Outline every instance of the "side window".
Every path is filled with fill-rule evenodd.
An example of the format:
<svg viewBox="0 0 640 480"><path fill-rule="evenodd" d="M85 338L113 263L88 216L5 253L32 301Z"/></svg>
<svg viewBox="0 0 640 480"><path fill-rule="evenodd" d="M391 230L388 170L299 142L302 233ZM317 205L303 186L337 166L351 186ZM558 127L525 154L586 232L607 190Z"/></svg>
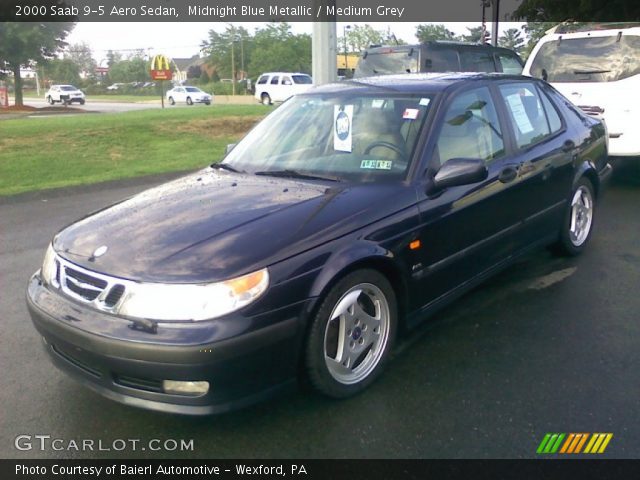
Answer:
<svg viewBox="0 0 640 480"><path fill-rule="evenodd" d="M515 56L502 53L496 55L497 61L501 68L502 73L519 75L522 73L523 67Z"/></svg>
<svg viewBox="0 0 640 480"><path fill-rule="evenodd" d="M279 82L279 76L275 76L271 79L270 84L275 85L277 85Z"/></svg>
<svg viewBox="0 0 640 480"><path fill-rule="evenodd" d="M290 77L286 77L286 76L282 78L282 85L292 85L292 82Z"/></svg>
<svg viewBox="0 0 640 480"><path fill-rule="evenodd" d="M448 107L436 145L431 166L436 169L442 164L453 158L480 158L487 164L505 154L503 136L494 104L488 88L483 87L461 93Z"/></svg>
<svg viewBox="0 0 640 480"><path fill-rule="evenodd" d="M435 48L425 51L425 72L450 72L460 71L460 64L457 52L452 49L446 49Z"/></svg>
<svg viewBox="0 0 640 480"><path fill-rule="evenodd" d="M463 50L459 52L462 71L469 72L495 72L496 70L492 55L488 52Z"/></svg>
<svg viewBox="0 0 640 480"><path fill-rule="evenodd" d="M266 75L262 75L257 82L257 84L266 84L268 80L268 76Z"/></svg>
<svg viewBox="0 0 640 480"><path fill-rule="evenodd" d="M560 118L557 112L557 110L549 99L545 92L539 90L545 112L549 123L550 130L552 134L562 129L562 123Z"/></svg>
<svg viewBox="0 0 640 480"><path fill-rule="evenodd" d="M508 113L513 126L517 144L520 149L538 142L550 135L551 131L538 91L532 83L519 83L517 84L506 84L499 87L500 92L505 102Z"/></svg>

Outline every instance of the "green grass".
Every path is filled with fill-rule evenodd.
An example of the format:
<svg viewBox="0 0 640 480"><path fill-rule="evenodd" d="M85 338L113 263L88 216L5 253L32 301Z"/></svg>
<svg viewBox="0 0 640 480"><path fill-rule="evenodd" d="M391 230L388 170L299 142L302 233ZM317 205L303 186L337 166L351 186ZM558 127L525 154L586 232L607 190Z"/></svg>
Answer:
<svg viewBox="0 0 640 480"><path fill-rule="evenodd" d="M199 109L160 109L114 114L86 114L68 117L26 118L0 121L0 195L9 195L27 191L91 183L203 167L221 158L227 144L236 142L249 128L269 111L259 105L225 105Z"/></svg>

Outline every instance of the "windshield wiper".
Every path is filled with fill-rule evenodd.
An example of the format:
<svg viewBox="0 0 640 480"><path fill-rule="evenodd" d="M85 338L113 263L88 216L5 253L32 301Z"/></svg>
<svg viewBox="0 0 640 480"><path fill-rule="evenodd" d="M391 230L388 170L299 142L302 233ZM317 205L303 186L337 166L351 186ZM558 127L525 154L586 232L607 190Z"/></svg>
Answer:
<svg viewBox="0 0 640 480"><path fill-rule="evenodd" d="M216 169L221 169L229 171L236 173L246 173L244 170L242 171L239 170L227 163L214 163L210 165L211 168Z"/></svg>
<svg viewBox="0 0 640 480"><path fill-rule="evenodd" d="M610 70L574 70L573 74L591 74L608 73L612 71Z"/></svg>
<svg viewBox="0 0 640 480"><path fill-rule="evenodd" d="M341 178L334 176L326 176L311 174L304 173L289 169L284 170L262 171L255 172L255 175L264 176L268 176L288 178L302 179L313 180L319 180L336 182L340 182L343 180Z"/></svg>

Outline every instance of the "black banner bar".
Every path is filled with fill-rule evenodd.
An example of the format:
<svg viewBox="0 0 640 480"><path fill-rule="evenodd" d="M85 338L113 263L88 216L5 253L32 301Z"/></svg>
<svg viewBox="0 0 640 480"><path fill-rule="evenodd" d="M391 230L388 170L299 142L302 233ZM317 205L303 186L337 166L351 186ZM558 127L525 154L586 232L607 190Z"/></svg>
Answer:
<svg viewBox="0 0 640 480"><path fill-rule="evenodd" d="M270 22L274 21L305 22L336 20L340 22L413 22L478 21L481 15L483 1L477 0L281 0L146 0L0 0L0 21L25 22L50 21L129 22ZM616 0L607 4L599 18L583 18L583 10L578 7L580 0L562 0L563 9L544 9L530 8L518 11L525 0L487 0L487 12L497 13L500 21L619 21L640 21L640 9L636 0ZM493 5L499 5L499 10L495 11ZM530 14L537 17L527 19ZM570 8L573 3L577 8Z"/></svg>
<svg viewBox="0 0 640 480"><path fill-rule="evenodd" d="M612 478L640 478L640 460L596 460L582 459L560 460L327 460L105 460L48 460L0 460L0 476L3 480L16 479L87 479L91 478L104 479L136 478L143 479L177 479L206 478L213 479L262 478L334 479L365 480L442 479L452 480L486 479L559 479L578 478L582 480Z"/></svg>

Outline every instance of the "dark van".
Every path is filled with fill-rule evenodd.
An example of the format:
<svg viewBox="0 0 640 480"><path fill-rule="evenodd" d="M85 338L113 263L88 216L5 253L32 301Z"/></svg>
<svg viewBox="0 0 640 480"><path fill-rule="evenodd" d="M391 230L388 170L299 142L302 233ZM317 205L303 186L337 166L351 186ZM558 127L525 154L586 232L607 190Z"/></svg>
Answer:
<svg viewBox="0 0 640 480"><path fill-rule="evenodd" d="M520 75L524 65L521 59L514 51L504 48L483 44L475 44L456 42L432 41L419 45L379 46L369 48L363 52L354 74L354 78L391 74L425 72L497 72Z"/></svg>

